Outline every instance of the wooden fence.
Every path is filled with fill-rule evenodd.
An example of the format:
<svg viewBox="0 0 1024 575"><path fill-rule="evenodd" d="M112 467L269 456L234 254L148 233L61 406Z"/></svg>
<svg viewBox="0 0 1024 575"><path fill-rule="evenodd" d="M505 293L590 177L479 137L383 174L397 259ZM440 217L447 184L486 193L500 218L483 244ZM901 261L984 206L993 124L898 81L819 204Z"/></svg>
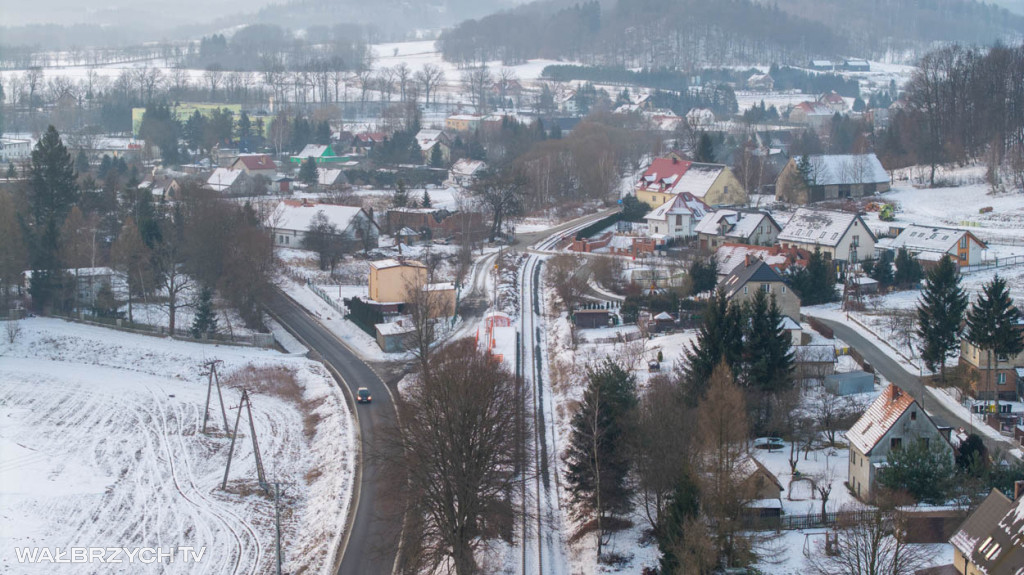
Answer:
<svg viewBox="0 0 1024 575"><path fill-rule="evenodd" d="M770 531L799 530L813 528L830 527L840 524L855 524L874 519L878 512L874 510L864 510L862 511L843 511L820 514L768 516L744 516L741 520L742 529L753 531Z"/></svg>

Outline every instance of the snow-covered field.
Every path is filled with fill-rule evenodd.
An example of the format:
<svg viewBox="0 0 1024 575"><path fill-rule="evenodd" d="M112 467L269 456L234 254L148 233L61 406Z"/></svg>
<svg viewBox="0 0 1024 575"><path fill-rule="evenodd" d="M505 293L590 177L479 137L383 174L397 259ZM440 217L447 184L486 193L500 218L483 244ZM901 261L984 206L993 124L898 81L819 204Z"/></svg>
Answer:
<svg viewBox="0 0 1024 575"><path fill-rule="evenodd" d="M341 537L350 498L355 460L353 428L346 405L329 374L319 363L266 350L196 344L136 335L51 319L33 318L21 322L22 332L15 343L0 342L0 533L0 573L52 573L52 564L17 564L14 547L206 547L200 569L180 562L131 567L131 573L267 573L274 562L274 502L256 484L255 459L244 415L226 492L220 489L230 440L214 393L207 435L201 432L207 387L201 363L220 358L228 425L233 427L242 384L251 391L254 424L268 481L285 483L282 517L286 570L329 573ZM61 572L96 573L95 565L62 566Z"/></svg>
<svg viewBox="0 0 1024 575"><path fill-rule="evenodd" d="M372 46L374 57L373 65L376 69L395 66L404 63L415 71L428 64L439 66L444 71L447 82L453 84L458 82L462 72L457 65L444 61L439 51L435 48L434 41L414 41L408 42L376 44ZM500 61L487 62L488 67L495 72L504 68L512 70L520 80L534 80L539 79L544 68L549 65L572 63L543 59L534 59L522 64L511 66L503 66Z"/></svg>

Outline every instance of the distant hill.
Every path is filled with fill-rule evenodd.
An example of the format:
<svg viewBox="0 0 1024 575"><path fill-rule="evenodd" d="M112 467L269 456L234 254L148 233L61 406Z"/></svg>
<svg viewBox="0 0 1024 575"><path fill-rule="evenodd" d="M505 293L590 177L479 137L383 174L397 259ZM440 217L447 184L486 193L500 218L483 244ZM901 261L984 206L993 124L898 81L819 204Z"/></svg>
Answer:
<svg viewBox="0 0 1024 575"><path fill-rule="evenodd" d="M689 70L704 65L800 63L814 57L911 57L938 42L956 41L987 46L998 40L1015 43L1024 37L1024 18L992 4L963 0L707 0L620 0L603 3L590 1L568 6L564 0L532 3L478 19L469 19L443 34L439 43L445 58L456 63L500 59L510 62L539 57L562 58L584 62L631 67L672 67Z"/></svg>

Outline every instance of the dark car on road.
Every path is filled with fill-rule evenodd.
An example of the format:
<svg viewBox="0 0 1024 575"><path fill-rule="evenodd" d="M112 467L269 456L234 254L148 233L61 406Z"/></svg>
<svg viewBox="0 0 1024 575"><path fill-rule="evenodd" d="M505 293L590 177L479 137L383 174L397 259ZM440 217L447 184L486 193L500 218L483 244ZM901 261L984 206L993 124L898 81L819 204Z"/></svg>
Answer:
<svg viewBox="0 0 1024 575"><path fill-rule="evenodd" d="M367 388L363 387L357 388L356 398L358 403L372 403L372 396Z"/></svg>

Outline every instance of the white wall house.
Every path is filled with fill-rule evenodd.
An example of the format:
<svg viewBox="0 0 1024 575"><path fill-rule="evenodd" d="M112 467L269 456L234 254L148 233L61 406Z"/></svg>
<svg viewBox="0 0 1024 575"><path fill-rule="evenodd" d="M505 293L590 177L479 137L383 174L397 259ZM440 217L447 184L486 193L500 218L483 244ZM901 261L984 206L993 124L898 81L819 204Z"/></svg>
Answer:
<svg viewBox="0 0 1024 575"><path fill-rule="evenodd" d="M648 227L649 236L657 240L663 241L667 239L682 239L696 236L696 226L706 215L711 210L704 202L687 192L682 192L650 212L645 217Z"/></svg>
<svg viewBox="0 0 1024 575"><path fill-rule="evenodd" d="M847 212L800 208L795 213L776 238L778 244L784 248L797 247L813 253L817 247L827 259L853 263L874 256L876 237L858 214Z"/></svg>
<svg viewBox="0 0 1024 575"><path fill-rule="evenodd" d="M339 239L348 244L349 249L361 249L367 247L376 247L379 236L379 228L370 215L361 208L357 207L312 203L306 201L286 200L281 202L267 220L267 227L271 229L275 246L303 249L303 241L306 234L318 213L323 213L331 224L337 227Z"/></svg>

